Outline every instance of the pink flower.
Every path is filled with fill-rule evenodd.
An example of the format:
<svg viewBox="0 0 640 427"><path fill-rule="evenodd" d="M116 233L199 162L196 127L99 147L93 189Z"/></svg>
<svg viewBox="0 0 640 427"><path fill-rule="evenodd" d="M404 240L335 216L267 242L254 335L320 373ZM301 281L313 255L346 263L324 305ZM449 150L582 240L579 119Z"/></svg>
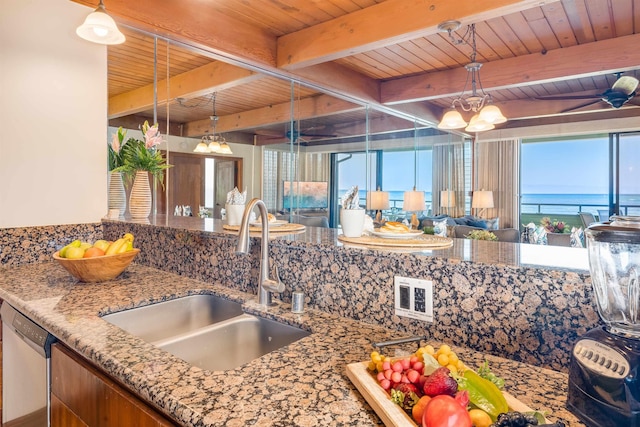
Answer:
<svg viewBox="0 0 640 427"><path fill-rule="evenodd" d="M111 148L117 153L119 152L120 148L120 139L118 133L116 133L112 135Z"/></svg>
<svg viewBox="0 0 640 427"><path fill-rule="evenodd" d="M144 135L146 148L149 149L155 146L160 144L162 142L162 138L156 124L147 128Z"/></svg>

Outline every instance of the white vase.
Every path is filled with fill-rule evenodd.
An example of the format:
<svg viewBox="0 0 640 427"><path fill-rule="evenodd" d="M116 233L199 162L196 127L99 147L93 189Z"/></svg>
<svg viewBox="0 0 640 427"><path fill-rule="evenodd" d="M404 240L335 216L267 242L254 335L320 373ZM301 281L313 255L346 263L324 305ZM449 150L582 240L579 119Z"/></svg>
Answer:
<svg viewBox="0 0 640 427"><path fill-rule="evenodd" d="M116 209L119 211L120 215L124 215L126 208L126 194L121 173L117 172L111 171L109 176L108 195L108 210Z"/></svg>
<svg viewBox="0 0 640 427"><path fill-rule="evenodd" d="M152 202L151 191L149 183L149 176L147 171L137 171L134 180L129 199L129 210L131 218L136 219L146 218L150 215Z"/></svg>

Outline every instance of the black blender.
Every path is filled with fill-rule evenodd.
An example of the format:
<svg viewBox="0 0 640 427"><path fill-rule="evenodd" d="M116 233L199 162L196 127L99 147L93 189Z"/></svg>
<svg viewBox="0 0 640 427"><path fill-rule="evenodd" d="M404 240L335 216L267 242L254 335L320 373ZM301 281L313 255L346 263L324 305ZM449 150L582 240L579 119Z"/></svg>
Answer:
<svg viewBox="0 0 640 427"><path fill-rule="evenodd" d="M603 326L591 330L577 340L573 348L570 365L567 408L589 427L640 427L640 381L638 377L640 361L640 217L622 217L613 217L610 223L594 224L585 231L592 282L599 315L604 322Z"/></svg>

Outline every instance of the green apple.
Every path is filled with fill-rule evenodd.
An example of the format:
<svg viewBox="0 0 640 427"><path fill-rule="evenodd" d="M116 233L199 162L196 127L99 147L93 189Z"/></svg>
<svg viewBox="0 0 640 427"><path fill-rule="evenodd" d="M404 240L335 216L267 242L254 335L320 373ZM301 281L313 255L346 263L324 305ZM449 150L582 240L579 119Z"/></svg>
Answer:
<svg viewBox="0 0 640 427"><path fill-rule="evenodd" d="M67 249L66 254L66 258L69 259L76 259L83 258L85 250L84 248L80 247L76 247L72 246Z"/></svg>
<svg viewBox="0 0 640 427"><path fill-rule="evenodd" d="M67 257L66 256L67 250L72 247L80 247L81 243L81 241L79 240L74 240L69 244L63 247L59 252L59 256L63 258Z"/></svg>
<svg viewBox="0 0 640 427"><path fill-rule="evenodd" d="M99 248L100 249L106 252L106 251L110 244L108 241L101 239L94 242L93 247Z"/></svg>

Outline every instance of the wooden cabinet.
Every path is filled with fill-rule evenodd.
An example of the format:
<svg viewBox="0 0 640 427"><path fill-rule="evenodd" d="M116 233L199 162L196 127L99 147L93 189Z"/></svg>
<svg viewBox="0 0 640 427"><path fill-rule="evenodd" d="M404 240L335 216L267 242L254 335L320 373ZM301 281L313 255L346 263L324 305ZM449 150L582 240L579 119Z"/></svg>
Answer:
<svg viewBox="0 0 640 427"><path fill-rule="evenodd" d="M93 366L87 361L60 343L52 344L51 363L51 427L135 426L139 427L154 426L172 426L176 425L152 408L147 404Z"/></svg>

